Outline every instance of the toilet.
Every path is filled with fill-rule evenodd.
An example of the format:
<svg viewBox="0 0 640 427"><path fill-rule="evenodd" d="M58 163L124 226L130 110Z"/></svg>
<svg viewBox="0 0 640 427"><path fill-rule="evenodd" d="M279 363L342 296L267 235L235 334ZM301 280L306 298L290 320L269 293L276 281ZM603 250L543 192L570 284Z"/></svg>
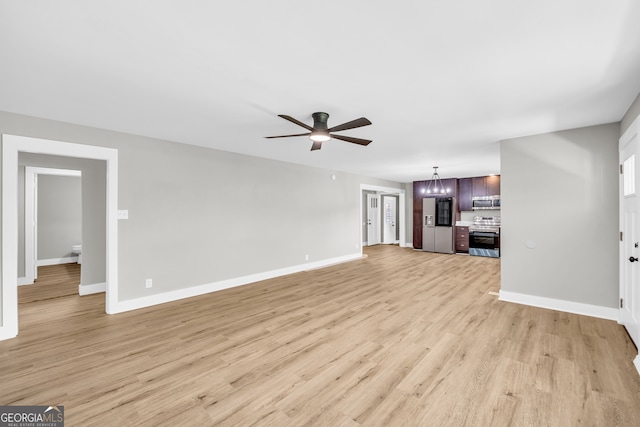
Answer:
<svg viewBox="0 0 640 427"><path fill-rule="evenodd" d="M82 262L82 245L73 245L71 249L71 252L73 256L77 256L77 264L81 264Z"/></svg>

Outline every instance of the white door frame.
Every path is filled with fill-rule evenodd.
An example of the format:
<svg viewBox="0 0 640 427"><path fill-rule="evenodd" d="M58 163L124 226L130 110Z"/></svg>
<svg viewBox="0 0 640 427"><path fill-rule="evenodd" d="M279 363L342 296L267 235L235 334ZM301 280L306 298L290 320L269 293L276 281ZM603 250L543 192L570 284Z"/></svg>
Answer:
<svg viewBox="0 0 640 427"><path fill-rule="evenodd" d="M624 174L621 174L619 188L619 226L622 233L619 248L619 295L621 303L618 322L627 328L631 337L637 341L640 327L633 318L640 319L640 310L638 294L640 290L640 284L628 277L627 270L630 266L629 256L637 255L638 250L634 248L633 236L629 236L625 219ZM640 115L625 132L619 140L619 154L621 165L624 160L622 154L635 138L636 150L636 160L634 182L636 195L640 190L640 184L637 179L640 166L640 158L637 154L640 149ZM638 372L640 373L640 352L633 361ZM640 224L636 223L631 226L639 230ZM637 347L640 343L635 342Z"/></svg>
<svg viewBox="0 0 640 427"><path fill-rule="evenodd" d="M118 153L116 149L4 134L2 140L2 258L1 262L2 270L2 324L0 328L0 340L12 338L18 335L17 267L18 215L18 188L17 184L18 170L18 152L25 152L79 158L102 160L106 161L106 208L107 228L106 243L106 313L117 313L118 298L117 294L118 284L117 204L118 166Z"/></svg>
<svg viewBox="0 0 640 427"><path fill-rule="evenodd" d="M25 197L24 201L25 205L25 243L24 248L25 270L25 278L18 278L18 285L33 284L37 276L37 229L38 225L37 216L38 175L50 175L80 177L82 171L76 170L25 166Z"/></svg>
<svg viewBox="0 0 640 427"><path fill-rule="evenodd" d="M399 199L398 201L399 223L398 225L399 229L399 247L408 247L406 242L405 223L405 190L396 188L365 184L360 184L359 198L360 200L360 218L363 218L363 214L364 210L362 192L365 190L380 192L387 194L391 194L398 195ZM363 242L362 227L360 227L360 241ZM361 223L360 219L357 223Z"/></svg>

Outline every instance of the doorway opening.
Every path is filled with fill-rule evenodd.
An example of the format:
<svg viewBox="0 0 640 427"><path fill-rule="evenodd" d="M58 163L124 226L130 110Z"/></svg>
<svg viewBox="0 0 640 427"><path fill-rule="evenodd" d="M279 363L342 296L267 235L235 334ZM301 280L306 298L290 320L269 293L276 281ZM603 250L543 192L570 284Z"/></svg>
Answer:
<svg viewBox="0 0 640 427"><path fill-rule="evenodd" d="M79 254L72 252L74 246L82 243L81 171L77 170L27 166L21 164L19 154L19 173L24 172L24 191L20 188L22 183L20 178L18 195L19 207L24 206L24 215L19 213L19 233L18 247L23 246L18 255L18 285L33 284L38 277L38 267L79 261ZM39 228L39 217L43 222Z"/></svg>
<svg viewBox="0 0 640 427"><path fill-rule="evenodd" d="M382 243L389 244L397 244L402 247L406 247L405 190L401 189L361 184L361 216L362 220L361 237L362 246L370 246Z"/></svg>
<svg viewBox="0 0 640 427"><path fill-rule="evenodd" d="M106 293L106 313L113 313L117 311L117 171L117 159L118 153L116 149L11 135L2 135L2 280L1 285L2 305L0 333L0 340L12 338L18 335L18 304L17 297L18 275L18 182L19 156L23 153L56 156L68 159L82 159L99 163L101 167L87 169L88 173L83 169L83 179L94 180L103 191L94 196L86 192L83 196L83 228L91 227L91 221L103 222L102 233L97 233L96 239L84 239L89 242L94 240L103 247L102 252L96 251L104 260L104 286ZM88 266L90 257L84 256L84 259Z"/></svg>

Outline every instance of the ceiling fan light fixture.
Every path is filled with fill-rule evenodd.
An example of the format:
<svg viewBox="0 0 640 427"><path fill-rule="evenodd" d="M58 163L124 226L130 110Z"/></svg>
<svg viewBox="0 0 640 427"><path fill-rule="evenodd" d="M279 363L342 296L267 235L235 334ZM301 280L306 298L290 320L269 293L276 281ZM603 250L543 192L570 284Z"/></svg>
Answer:
<svg viewBox="0 0 640 427"><path fill-rule="evenodd" d="M327 141L331 139L331 137L328 133L318 132L312 132L308 138L314 142L323 142Z"/></svg>

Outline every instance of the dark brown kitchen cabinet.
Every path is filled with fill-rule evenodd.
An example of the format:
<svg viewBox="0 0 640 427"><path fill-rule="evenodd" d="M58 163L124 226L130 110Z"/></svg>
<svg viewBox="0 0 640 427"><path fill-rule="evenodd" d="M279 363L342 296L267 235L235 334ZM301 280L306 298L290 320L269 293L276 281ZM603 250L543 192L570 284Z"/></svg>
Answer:
<svg viewBox="0 0 640 427"><path fill-rule="evenodd" d="M491 196L496 195L500 195L500 177L499 175L495 175L493 176L489 176L485 177L486 195Z"/></svg>
<svg viewBox="0 0 640 427"><path fill-rule="evenodd" d="M465 226L455 226L455 244L456 252L468 253L469 249L469 227Z"/></svg>
<svg viewBox="0 0 640 427"><path fill-rule="evenodd" d="M422 221L423 205L422 201L423 197L423 191L426 187L426 181L414 181L413 186L413 202L414 200L413 209L413 247L416 249L422 249Z"/></svg>
<svg viewBox="0 0 640 427"><path fill-rule="evenodd" d="M476 197L479 196L486 196L487 194L486 189L487 191L485 177L475 177L470 179L472 179L472 196Z"/></svg>
<svg viewBox="0 0 640 427"><path fill-rule="evenodd" d="M488 176L468 178L462 178L458 179L458 192L457 201L459 211L472 211L472 198L478 196L491 196L500 195L500 175L496 176Z"/></svg>
<svg viewBox="0 0 640 427"><path fill-rule="evenodd" d="M458 180L458 197L457 201L458 203L459 211L471 211L472 209L473 182L473 178L463 178Z"/></svg>
<svg viewBox="0 0 640 427"><path fill-rule="evenodd" d="M500 195L500 176L496 175L497 176L490 176L476 177L472 178L472 196L489 196Z"/></svg>

